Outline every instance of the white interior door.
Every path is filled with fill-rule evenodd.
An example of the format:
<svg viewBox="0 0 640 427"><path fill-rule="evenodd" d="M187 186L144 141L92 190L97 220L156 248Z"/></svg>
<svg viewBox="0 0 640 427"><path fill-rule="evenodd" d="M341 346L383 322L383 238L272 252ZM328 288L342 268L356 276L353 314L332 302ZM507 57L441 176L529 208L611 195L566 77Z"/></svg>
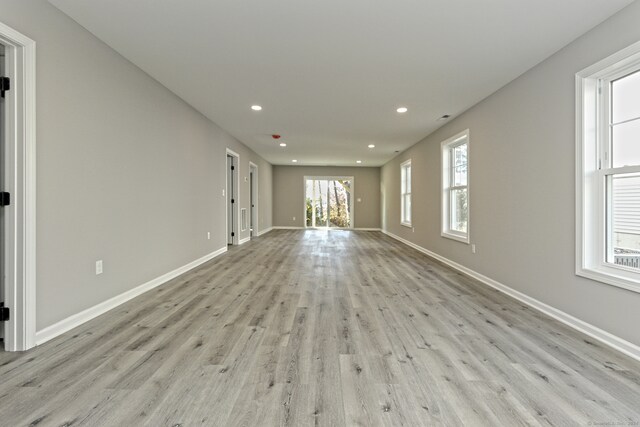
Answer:
<svg viewBox="0 0 640 427"><path fill-rule="evenodd" d="M227 155L227 225L227 235L228 245L233 245L236 232L236 227L235 214L236 210L235 205L236 205L235 194L235 170L234 157L230 155Z"/></svg>
<svg viewBox="0 0 640 427"><path fill-rule="evenodd" d="M4 97L0 97L0 181L0 191L4 191L5 187L4 177L5 171L4 163L5 159L5 112ZM5 299L5 247L4 236L5 232L4 227L5 222L4 217L4 209L0 208L0 302L4 303ZM5 50L4 46L0 44L0 77L5 76ZM0 322L0 339L4 339L4 322Z"/></svg>
<svg viewBox="0 0 640 427"><path fill-rule="evenodd" d="M250 163L250 234L252 238L258 235L258 228L259 227L258 218L258 169L256 165Z"/></svg>

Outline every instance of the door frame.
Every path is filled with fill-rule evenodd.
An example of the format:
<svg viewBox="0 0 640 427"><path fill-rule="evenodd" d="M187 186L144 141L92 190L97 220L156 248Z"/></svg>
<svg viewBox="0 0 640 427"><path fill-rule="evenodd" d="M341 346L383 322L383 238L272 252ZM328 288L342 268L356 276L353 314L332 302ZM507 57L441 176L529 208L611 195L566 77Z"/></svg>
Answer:
<svg viewBox="0 0 640 427"><path fill-rule="evenodd" d="M258 218L259 214L258 207L259 199L258 194L258 186L259 182L258 173L258 165L250 161L249 163L250 183L250 228L253 226L253 230L250 233L251 237L257 237L259 234L259 223Z"/></svg>
<svg viewBox="0 0 640 427"><path fill-rule="evenodd" d="M240 187L239 183L240 169L240 155L227 147L224 159L225 165L225 191L228 191L228 181L227 158L229 156L234 157L237 169L234 175L235 179L233 184L234 192L234 204L236 207L236 221L234 221L233 231L234 235L232 241L232 245L237 246L240 240L240 227L239 229L240 221L240 211L239 207L240 203ZM228 243L229 232L229 194L227 194L225 198L225 220L226 238Z"/></svg>
<svg viewBox="0 0 640 427"><path fill-rule="evenodd" d="M302 216L304 224L304 228L311 229L332 230L349 230L355 228L355 180L354 176L303 176L303 214ZM328 225L324 227L319 227L307 226L306 221L306 182L311 179L312 180L350 180L352 183L352 189L350 209L349 210L351 221L350 227L331 227ZM328 220L326 224L330 224Z"/></svg>
<svg viewBox="0 0 640 427"><path fill-rule="evenodd" d="M5 66L7 77L11 78L11 89L6 93L5 102L6 123L5 130L5 163L3 167L5 175L5 187L3 191L11 192L11 205L3 208L5 233L4 246L5 286L5 304L10 308L10 320L4 324L4 345L6 351L23 351L35 346L36 322L36 95L36 67L35 42L12 28L0 23L0 41L5 47Z"/></svg>

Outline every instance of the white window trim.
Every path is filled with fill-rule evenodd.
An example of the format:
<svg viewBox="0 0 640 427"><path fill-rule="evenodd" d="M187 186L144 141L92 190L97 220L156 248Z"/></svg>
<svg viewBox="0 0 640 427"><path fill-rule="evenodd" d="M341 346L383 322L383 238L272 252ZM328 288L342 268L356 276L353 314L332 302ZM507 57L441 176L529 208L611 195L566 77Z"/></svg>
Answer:
<svg viewBox="0 0 640 427"><path fill-rule="evenodd" d="M624 266L617 266L605 262L606 237L605 226L606 207L605 202L605 171L599 168L599 164L606 154L599 149L604 145L599 143L603 137L608 138L606 130L600 125L607 113L608 104L601 106L601 98L607 94L601 95L600 81L604 79L609 80L628 74L631 70L640 68L640 41L585 69L576 74L576 274L590 279L640 293L640 272ZM640 171L640 167L615 168L616 173ZM608 86L603 89L608 92Z"/></svg>
<svg viewBox="0 0 640 427"><path fill-rule="evenodd" d="M442 195L441 216L441 236L450 239L467 244L470 243L471 208L470 199L471 201L470 182L470 131L467 129L441 142L441 164L442 172L441 191ZM464 143L467 143L467 205L468 209L467 228L466 234L450 228L450 195L449 184L450 176L449 151L453 148Z"/></svg>
<svg viewBox="0 0 640 427"><path fill-rule="evenodd" d="M412 191L407 193L403 193L402 190L403 185L402 178L403 171L406 166L411 166L411 159L407 160L400 164L401 178L401 187L400 191L401 201L401 215L400 217L401 221L401 225L407 227L412 227L412 221L413 217L412 212L413 203L412 196ZM404 216L405 218L404 211L405 207L404 200L406 194L410 196L411 200L411 204L410 213L411 221L404 221ZM411 183L411 189L413 189L413 182L412 177L413 173L413 168L411 167L410 177Z"/></svg>

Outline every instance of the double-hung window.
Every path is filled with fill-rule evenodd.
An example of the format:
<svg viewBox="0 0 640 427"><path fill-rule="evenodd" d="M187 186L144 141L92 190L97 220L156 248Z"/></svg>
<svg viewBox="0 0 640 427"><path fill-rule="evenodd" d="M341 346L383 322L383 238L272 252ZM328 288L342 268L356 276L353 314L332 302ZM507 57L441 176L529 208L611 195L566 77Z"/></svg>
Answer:
<svg viewBox="0 0 640 427"><path fill-rule="evenodd" d="M401 164L401 224L410 228L412 223L411 207L412 203L411 196L411 160L409 159Z"/></svg>
<svg viewBox="0 0 640 427"><path fill-rule="evenodd" d="M458 134L441 143L442 169L442 236L469 244L469 188L468 184L469 160L469 129Z"/></svg>
<svg viewBox="0 0 640 427"><path fill-rule="evenodd" d="M640 42L578 73L576 77L577 89L577 187L576 274L607 283L640 292Z"/></svg>

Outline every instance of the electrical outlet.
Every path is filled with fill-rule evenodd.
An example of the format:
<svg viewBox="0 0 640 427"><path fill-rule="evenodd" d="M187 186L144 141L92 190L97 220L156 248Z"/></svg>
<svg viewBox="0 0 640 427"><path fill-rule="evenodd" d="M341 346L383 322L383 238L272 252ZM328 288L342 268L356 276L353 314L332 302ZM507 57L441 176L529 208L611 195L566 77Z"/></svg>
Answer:
<svg viewBox="0 0 640 427"><path fill-rule="evenodd" d="M223 198L225 195L225 191L223 188L222 193Z"/></svg>
<svg viewBox="0 0 640 427"><path fill-rule="evenodd" d="M99 275L103 273L103 262L102 260L98 260L95 264L95 269L96 275Z"/></svg>
<svg viewBox="0 0 640 427"><path fill-rule="evenodd" d="M293 221L297 220L296 219L295 215L293 218Z"/></svg>
<svg viewBox="0 0 640 427"><path fill-rule="evenodd" d="M210 237L210 232L207 232L207 239L210 240L211 236Z"/></svg>
<svg viewBox="0 0 640 427"><path fill-rule="evenodd" d="M412 227L412 232L415 233L415 227Z"/></svg>
<svg viewBox="0 0 640 427"><path fill-rule="evenodd" d="M472 243L471 248L472 253L474 253L475 255L476 251L476 246L477 245L473 244Z"/></svg>

